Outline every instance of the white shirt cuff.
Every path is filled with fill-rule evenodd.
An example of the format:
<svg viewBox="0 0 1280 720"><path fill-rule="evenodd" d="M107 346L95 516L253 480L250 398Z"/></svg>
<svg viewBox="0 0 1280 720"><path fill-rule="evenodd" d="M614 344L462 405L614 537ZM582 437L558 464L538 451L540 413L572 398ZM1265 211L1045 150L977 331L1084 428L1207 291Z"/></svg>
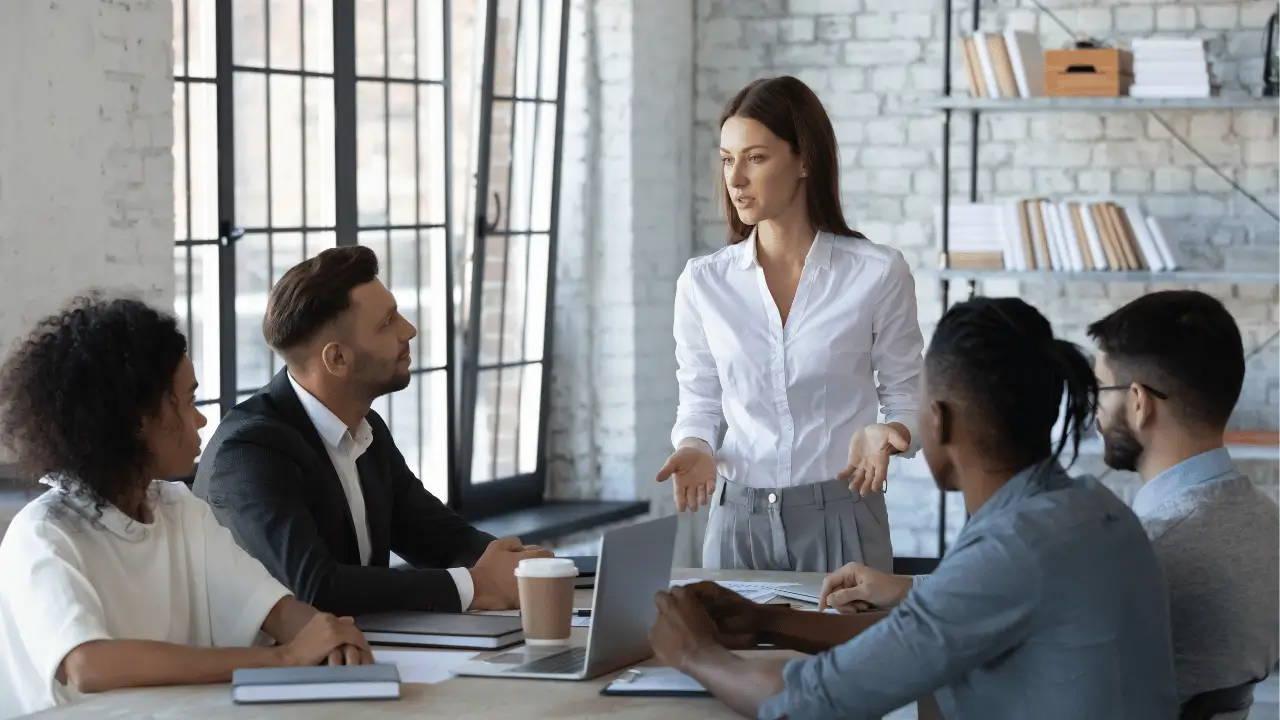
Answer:
<svg viewBox="0 0 1280 720"><path fill-rule="evenodd" d="M905 458L913 458L917 452L921 449L921 439L918 425L917 418L913 416L899 416L895 417L886 417L884 423L899 422L906 427L910 435L910 440L908 449L895 457Z"/></svg>
<svg viewBox="0 0 1280 720"><path fill-rule="evenodd" d="M687 438L699 439L707 443L713 454L717 451L718 432L713 428L699 426L692 424L679 425L674 428L671 437L672 446L678 449L681 442Z"/></svg>
<svg viewBox="0 0 1280 720"><path fill-rule="evenodd" d="M460 611L465 612L469 610L474 598L474 585L473 580L468 569L464 568L449 568L448 571L454 580L457 590L460 602Z"/></svg>

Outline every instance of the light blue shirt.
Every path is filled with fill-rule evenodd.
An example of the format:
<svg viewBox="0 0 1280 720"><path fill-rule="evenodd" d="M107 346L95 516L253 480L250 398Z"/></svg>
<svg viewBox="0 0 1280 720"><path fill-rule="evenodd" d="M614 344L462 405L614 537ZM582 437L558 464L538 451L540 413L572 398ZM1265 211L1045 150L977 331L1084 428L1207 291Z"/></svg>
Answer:
<svg viewBox="0 0 1280 720"><path fill-rule="evenodd" d="M1164 502L1185 491L1212 481L1235 471L1235 467L1226 448L1219 448L1190 458L1169 468L1141 486L1134 498L1132 509L1140 518L1149 515Z"/></svg>
<svg viewBox="0 0 1280 720"><path fill-rule="evenodd" d="M1094 478L1070 478L1055 461L1044 461L1017 474L974 513L934 573L918 583L890 615L845 644L810 658L791 661L784 667L784 691L761 706L759 718L876 718L935 691L940 708L948 718L1029 718L1075 720L1082 718L1170 719L1177 715L1167 596L1157 559L1134 513Z"/></svg>

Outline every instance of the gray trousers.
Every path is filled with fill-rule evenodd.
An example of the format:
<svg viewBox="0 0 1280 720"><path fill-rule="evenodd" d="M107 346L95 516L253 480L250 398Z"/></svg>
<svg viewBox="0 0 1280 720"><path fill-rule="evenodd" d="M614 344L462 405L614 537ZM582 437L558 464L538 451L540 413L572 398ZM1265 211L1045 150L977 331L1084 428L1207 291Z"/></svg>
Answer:
<svg viewBox="0 0 1280 720"><path fill-rule="evenodd" d="M881 571L892 572L892 551L884 493L873 493L863 497L850 492L845 482L838 480L781 489L755 488L728 482L720 476L712 500L703 551L703 568L714 568L812 572L831 572L850 562L859 562Z"/></svg>

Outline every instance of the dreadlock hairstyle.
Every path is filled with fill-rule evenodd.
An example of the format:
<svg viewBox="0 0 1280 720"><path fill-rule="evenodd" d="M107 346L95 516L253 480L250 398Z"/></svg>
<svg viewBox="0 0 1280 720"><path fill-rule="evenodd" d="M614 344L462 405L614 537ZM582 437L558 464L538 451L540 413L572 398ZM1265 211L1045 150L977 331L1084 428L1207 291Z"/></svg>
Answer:
<svg viewBox="0 0 1280 720"><path fill-rule="evenodd" d="M1035 308L1018 298L977 298L954 306L942 317L929 346L925 364L931 386L961 400L979 416L986 432L976 432L983 454L1029 464L1045 458L1051 451L1051 435L1065 394L1066 423L1051 455L1057 460L1070 440L1077 456L1083 433L1093 424L1098 388L1091 364L1076 345L1054 337L1049 322Z"/></svg>

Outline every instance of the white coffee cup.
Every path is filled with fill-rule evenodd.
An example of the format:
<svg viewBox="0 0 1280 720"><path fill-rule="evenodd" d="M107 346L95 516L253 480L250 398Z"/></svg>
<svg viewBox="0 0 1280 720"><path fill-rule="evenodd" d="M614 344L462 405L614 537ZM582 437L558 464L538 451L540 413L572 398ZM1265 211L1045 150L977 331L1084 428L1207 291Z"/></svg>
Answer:
<svg viewBox="0 0 1280 720"><path fill-rule="evenodd" d="M568 643L571 633L575 578L579 574L576 565L571 559L557 558L528 558L520 561L515 571L518 587L524 636L526 645L558 645Z"/></svg>

